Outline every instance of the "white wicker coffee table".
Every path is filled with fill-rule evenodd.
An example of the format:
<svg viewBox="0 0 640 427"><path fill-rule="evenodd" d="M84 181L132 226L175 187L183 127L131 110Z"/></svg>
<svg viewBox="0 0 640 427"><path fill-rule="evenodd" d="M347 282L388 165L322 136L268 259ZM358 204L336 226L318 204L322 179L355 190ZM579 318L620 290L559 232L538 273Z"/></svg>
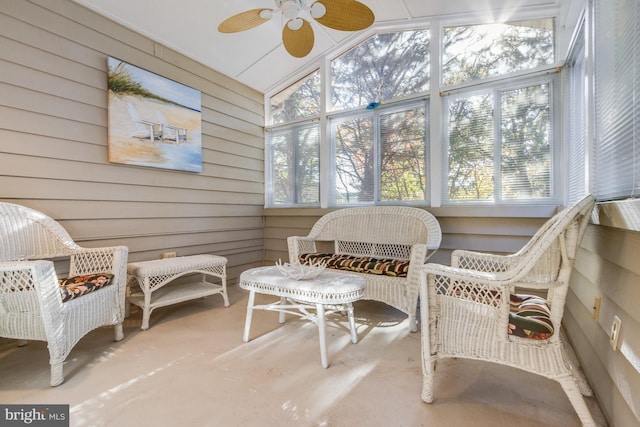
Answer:
<svg viewBox="0 0 640 427"><path fill-rule="evenodd" d="M318 327L320 345L321 361L323 367L328 368L325 326L325 316L332 313L347 311L352 342L357 344L357 337L354 317L353 302L358 300L364 295L365 283L364 278L354 275L331 272L324 272L312 279L300 280L294 280L283 276L275 266L248 269L242 273L239 280L240 287L250 291L248 301L243 341L248 342L253 310L267 310L279 312L279 322L284 323L286 313L293 314L305 319L313 321ZM255 293L271 295L280 297L279 301L271 304L255 305ZM308 311L314 310L315 314Z"/></svg>
<svg viewBox="0 0 640 427"><path fill-rule="evenodd" d="M205 254L128 263L127 268L127 274L136 277L143 295L133 295L129 296L129 302L144 309L141 329L145 330L149 328L149 320L151 312L156 308L204 297L215 294L221 294L223 298L225 307L229 306L226 284L226 268L227 258L220 256ZM201 272L201 280L184 283L172 283L176 278ZM217 278L222 282L218 284L207 281L207 275Z"/></svg>

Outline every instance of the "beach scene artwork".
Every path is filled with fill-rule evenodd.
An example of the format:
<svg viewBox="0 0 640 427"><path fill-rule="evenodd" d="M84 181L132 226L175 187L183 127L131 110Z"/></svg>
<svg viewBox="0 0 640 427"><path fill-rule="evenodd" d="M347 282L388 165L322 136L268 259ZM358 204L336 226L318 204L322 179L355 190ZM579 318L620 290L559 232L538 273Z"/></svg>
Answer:
<svg viewBox="0 0 640 427"><path fill-rule="evenodd" d="M201 92L194 89L114 58L109 57L108 62L108 156L109 162L193 172L202 172L201 109Z"/></svg>

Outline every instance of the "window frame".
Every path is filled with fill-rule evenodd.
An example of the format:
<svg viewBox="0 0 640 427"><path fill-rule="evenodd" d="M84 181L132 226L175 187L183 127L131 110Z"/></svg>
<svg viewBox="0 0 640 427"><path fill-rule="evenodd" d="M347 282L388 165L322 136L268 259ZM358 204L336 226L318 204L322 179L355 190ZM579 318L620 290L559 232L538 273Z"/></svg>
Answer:
<svg viewBox="0 0 640 427"><path fill-rule="evenodd" d="M561 202L560 175L561 150L560 143L562 132L561 119L561 80L556 67L527 73L519 77L505 80L480 83L476 85L465 85L464 89L449 90L442 93L442 155L441 159L443 168L440 180L442 195L442 206L448 206L491 205L496 206L530 204L557 204ZM549 108L550 126L550 157L551 163L550 196L542 198L516 199L503 199L502 195L501 164L501 114L495 112L501 98L499 93L548 83L550 101ZM493 96L493 132L494 196L494 200L451 200L448 196L449 187L448 183L449 145L446 107L450 104L444 99L449 95L474 94L486 93L491 92Z"/></svg>
<svg viewBox="0 0 640 427"><path fill-rule="evenodd" d="M430 167L430 135L429 131L430 111L430 97L423 95L413 97L407 100L382 105L366 112L356 111L352 109L342 112L328 115L328 130L331 163L329 167L330 172L329 179L330 188L336 188L336 141L333 121L340 121L360 117L371 117L373 130L372 148L375 161L373 191L375 199L371 202L338 203L335 190L329 196L329 207L346 207L380 205L409 205L428 206L430 199L431 178ZM425 196L424 200L388 201L381 200L381 172L380 163L381 159L380 122L380 116L409 110L418 107L425 107L425 122L426 126L424 146L425 153L424 164Z"/></svg>
<svg viewBox="0 0 640 427"><path fill-rule="evenodd" d="M331 178L334 174L334 143L330 136L331 129L330 120L335 117L352 114L362 110L357 108L341 111L326 111L330 96L329 79L330 61L376 34L415 29L426 29L430 31L430 80L428 93L417 94L403 99L394 99L384 102L384 106L407 103L419 99L431 99L428 103L427 156L425 167L427 171L425 178L427 184L425 202L379 202L375 204L392 203L402 203L435 209L457 210L463 208L466 214L486 215L486 210L495 211L496 216L503 216L503 212L509 212L513 216L543 215L560 202L563 191L558 184L563 182L562 170L558 171L558 166L565 160L560 157L562 153L554 152L552 156L555 192L555 199L546 201L523 201L509 200L500 205L493 202L478 204L467 201L460 203L443 203L442 189L439 181L442 176L439 165L443 154L442 143L444 136L441 120L441 100L436 100L442 93L441 46L443 28L458 25L475 25L492 22L475 16L434 17L418 23L381 26L375 26L352 37L350 45L342 47L319 58L319 62L301 70L265 93L265 113L270 110L269 95L278 93L286 88L287 84L293 84L318 69L320 70L322 90L320 118L321 127L320 168L320 208L339 208L348 206L342 204L338 205L334 204L335 195L330 194L335 190ZM553 64L531 70L518 71L504 76L493 76L477 82L464 83L446 88L447 92L461 90L480 84L489 84L527 77L533 73L547 73L551 70L557 71L560 67L557 59L560 52L559 41L562 32L556 27L554 31L554 49L556 60ZM558 19L559 11L553 8L541 7L518 13L510 17L509 21L519 21L525 19L548 18ZM265 197L265 208L288 208L305 207L300 205L283 206L270 205ZM553 134L557 141L561 134L559 126L555 124ZM266 125L264 129L268 130L274 126ZM278 124L280 127L294 124ZM326 166L327 158L331 162ZM269 156L265 155L265 163Z"/></svg>
<svg viewBox="0 0 640 427"><path fill-rule="evenodd" d="M637 141L640 130L640 110L635 98L640 97L640 81L637 76L640 72L639 45L640 35L636 18L640 17L640 6L636 0L603 0L590 3L592 19L590 29L593 35L592 64L592 82L594 118L593 123L594 144L593 185L597 201L612 202L640 197L640 152ZM627 167L627 176L620 177L623 166ZM599 9L605 17L602 23L599 19ZM631 21L631 29L620 25ZM621 7L630 3L635 7ZM600 32L601 37L595 37Z"/></svg>
<svg viewBox="0 0 640 427"><path fill-rule="evenodd" d="M322 196L321 190L322 174L321 137L322 131L320 127L318 119L307 119L297 121L283 125L275 126L265 131L265 207L278 208L320 207ZM300 184L296 181L292 185L295 201L287 203L274 204L273 158L274 152L270 148L272 145L267 133L282 131L298 132L304 127L312 125L318 122L318 159L319 165L318 190L318 202L303 203L298 201ZM296 144L293 155L294 159L293 164L293 175L297 177L300 172L298 169L298 162L300 146Z"/></svg>

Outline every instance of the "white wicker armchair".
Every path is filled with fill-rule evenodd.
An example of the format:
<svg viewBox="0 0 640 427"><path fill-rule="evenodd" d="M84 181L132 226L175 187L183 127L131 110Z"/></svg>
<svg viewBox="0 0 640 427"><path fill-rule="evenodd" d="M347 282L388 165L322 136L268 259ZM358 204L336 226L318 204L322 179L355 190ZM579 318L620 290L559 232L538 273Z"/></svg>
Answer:
<svg viewBox="0 0 640 427"><path fill-rule="evenodd" d="M559 382L584 425L595 425L582 395L590 395L591 391L585 379L570 366L560 334L561 323L569 281L575 257L594 205L593 197L588 196L570 208L565 209L546 222L543 226L521 250L514 254L503 256L460 250L452 252L452 267L428 263L423 269L420 288L421 302L423 376L422 399L427 403L433 401L433 385L436 360L443 358L467 358L488 361L514 367L552 379ZM528 298L519 293L523 288L546 292L546 297Z"/></svg>
<svg viewBox="0 0 640 427"><path fill-rule="evenodd" d="M115 325L115 341L123 339L122 323L125 307L127 248L123 246L102 248L83 248L77 245L60 224L44 214L23 206L7 203L0 203L0 337L23 340L39 340L47 342L50 355L51 375L51 385L56 386L64 382L63 363L76 343L90 331L105 325ZM101 273L113 275L110 285L64 302L52 259L62 258L69 258L69 276L82 276Z"/></svg>
<svg viewBox="0 0 640 427"><path fill-rule="evenodd" d="M351 255L355 257L369 257L375 260L393 260L402 261L409 265L405 277L394 277L384 274L372 274L368 272L356 272L340 269L340 273L360 274L365 278L366 284L364 299L381 301L407 314L409 318L409 327L412 332L417 331L417 308L421 268L425 263L438 249L441 242L442 235L439 223L433 215L423 209L399 206L374 206L340 209L326 214L316 222L307 236L292 236L288 238L289 259L291 263L300 263L300 257L318 252L322 241L333 243L333 255Z"/></svg>

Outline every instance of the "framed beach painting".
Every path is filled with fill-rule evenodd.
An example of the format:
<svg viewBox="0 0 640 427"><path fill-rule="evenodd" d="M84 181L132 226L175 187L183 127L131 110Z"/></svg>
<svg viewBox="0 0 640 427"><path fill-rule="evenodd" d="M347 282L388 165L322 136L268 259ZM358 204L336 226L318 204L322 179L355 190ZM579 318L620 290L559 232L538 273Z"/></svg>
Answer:
<svg viewBox="0 0 640 427"><path fill-rule="evenodd" d="M114 58L108 57L108 157L110 162L193 172L202 172L201 109L201 95L199 91Z"/></svg>

